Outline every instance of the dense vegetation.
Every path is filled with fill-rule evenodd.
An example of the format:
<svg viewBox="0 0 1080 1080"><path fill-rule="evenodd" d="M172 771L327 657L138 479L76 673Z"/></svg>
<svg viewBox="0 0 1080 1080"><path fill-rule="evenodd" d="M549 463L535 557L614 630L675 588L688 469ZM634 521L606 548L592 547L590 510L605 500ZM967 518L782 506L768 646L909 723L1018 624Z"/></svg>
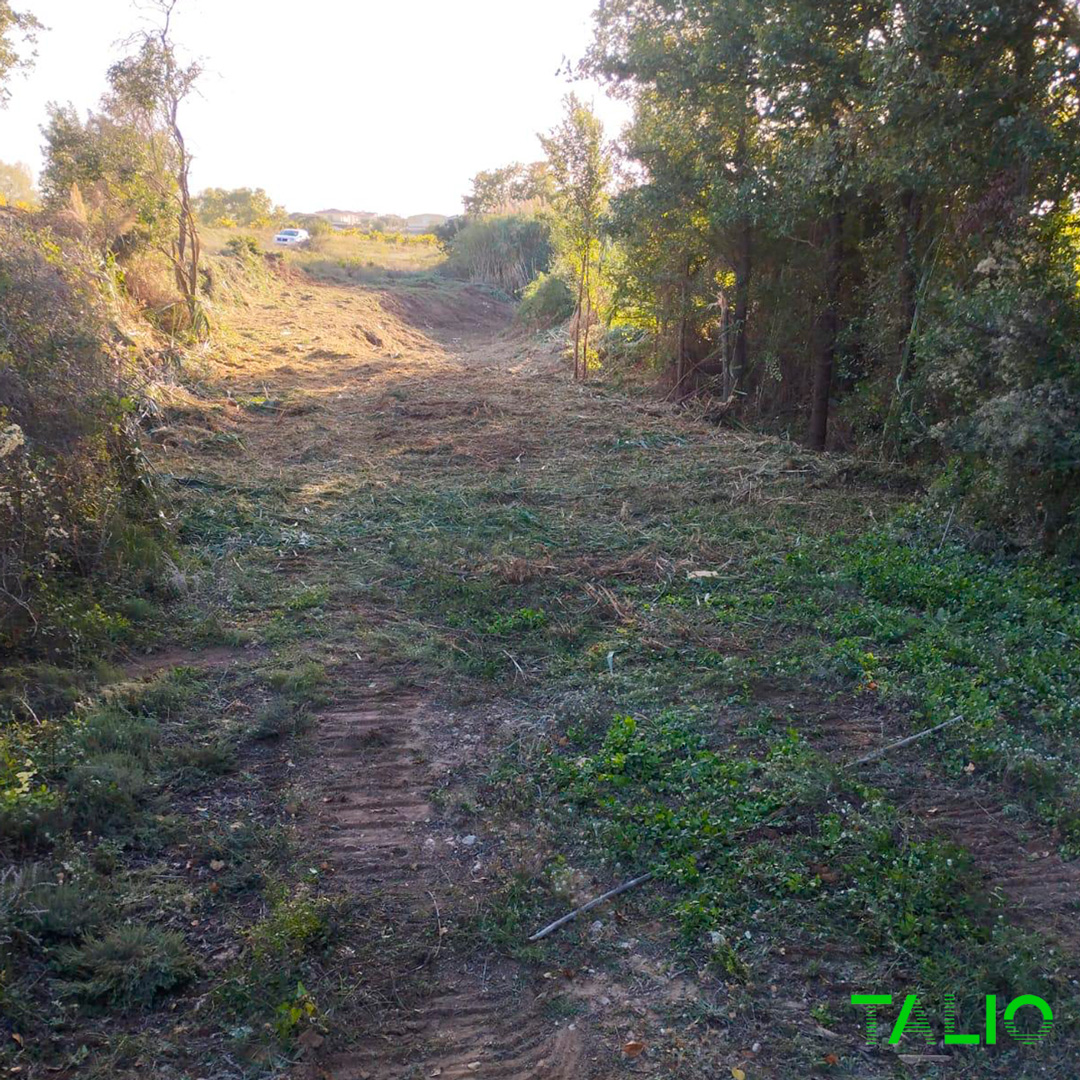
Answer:
<svg viewBox="0 0 1080 1080"><path fill-rule="evenodd" d="M685 393L713 374L731 405L806 438L811 446L856 446L874 454L909 455L951 463L945 483L955 498L968 498L982 517L1040 532L1048 543L1075 546L1080 457L1075 437L1080 385L1075 212L1080 124L1076 10L1063 0L933 0L886 4L779 2L614 0L599 9L595 45L585 65L634 100L635 120L625 139L626 153L643 168L646 180L615 199L611 229L627 252L619 284L622 308L648 328Z"/></svg>
<svg viewBox="0 0 1080 1080"><path fill-rule="evenodd" d="M195 200L195 207L200 223L212 227L226 227L263 228L286 218L284 208L277 206L262 188L253 189L247 188L228 190L217 188L210 188L201 192Z"/></svg>
<svg viewBox="0 0 1080 1080"><path fill-rule="evenodd" d="M813 448L835 447L929 464L943 495L978 521L1068 552L1080 542L1076 514L1080 490L1080 302L1075 201L1080 160L1076 11L1065 0L1001 5L984 0L933 0L888 4L651 0L613 0L597 10L595 44L580 67L632 101L635 118L617 148L639 179L612 189L612 153L589 110L570 97L564 122L542 141L548 162L480 172L466 201L467 217L446 230L452 264L466 275L521 292L523 260L507 214L536 213L552 232L552 266L577 299L573 331L577 370L645 356L662 372L676 401L707 392L726 412L802 439Z"/></svg>
<svg viewBox="0 0 1080 1080"><path fill-rule="evenodd" d="M52 108L45 130L47 161L42 180L44 209L32 214L33 189L0 219L0 367L2 443L0 450L0 643L49 660L92 655L94 650L122 633L128 622L115 602L103 607L103 589L115 586L134 594L154 585L168 565L167 542L139 444L138 421L154 412L149 372L169 356L168 340L192 339L206 332L204 277L187 176L190 161L178 122L179 108L200 74L197 66L179 63L169 33L170 6L165 4L160 28L137 35L128 54L109 69L109 89L99 110L82 121L71 108ZM5 41L5 73L16 64L9 27L31 32L37 24L27 16L13 16L4 4L0 11L0 40ZM137 327L144 318L161 337L148 339ZM141 333L139 345L124 328Z"/></svg>
<svg viewBox="0 0 1080 1080"><path fill-rule="evenodd" d="M101 580L120 580L135 591L148 583L144 576L160 568L163 558L154 499L140 456L135 429L135 402L128 394L133 359L118 333L108 330L108 278L101 271L90 248L70 242L63 249L48 229L11 214L0 216L0 399L0 622L0 647L28 650L51 658L94 649L125 625L118 613L108 613L100 605Z"/></svg>

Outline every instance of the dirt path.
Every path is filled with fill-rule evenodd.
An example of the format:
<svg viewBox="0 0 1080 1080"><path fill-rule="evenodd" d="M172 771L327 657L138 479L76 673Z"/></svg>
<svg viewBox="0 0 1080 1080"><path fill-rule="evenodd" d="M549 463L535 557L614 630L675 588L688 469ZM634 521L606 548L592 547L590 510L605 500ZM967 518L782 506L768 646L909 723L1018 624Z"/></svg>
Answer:
<svg viewBox="0 0 1080 1080"><path fill-rule="evenodd" d="M362 896L379 895L394 933L434 941L421 967L425 986L405 1008L391 1009L357 1047L332 1059L329 1072L341 1080L362 1080L367 1077L439 1076L451 1080L477 1075L508 1080L566 1080L587 1075L579 1036L544 1019L525 975L517 965L486 959L464 961L443 948L444 920L457 918L457 891L444 867L458 853L445 850L450 845L474 861L477 875L487 853L476 837L431 836L433 809L425 797L437 779L423 761L432 726L449 722L442 712L421 698L373 695L369 700L327 715L318 735L325 775L319 837L349 889Z"/></svg>
<svg viewBox="0 0 1080 1080"><path fill-rule="evenodd" d="M416 1077L576 1080L594 1075L580 1027L545 1015L538 973L495 953L454 947L453 930L484 885L491 838L460 835L429 802L438 781L476 754L486 722L475 708L450 716L435 689L399 688L356 652L332 704L320 715L313 754L295 784L311 809L304 825L314 849L325 853L337 889L378 908L386 937L414 945L412 970L375 973L376 981L393 982L377 1015L338 1035L317 1062L297 1073L351 1080ZM383 487L415 466L477 481L538 452L531 418L541 409L558 424L577 425L578 392L568 387L551 355L521 361L518 342L502 339L510 313L483 290L455 288L447 293L406 288L387 294L302 283L288 283L272 301L231 311L229 340L217 373L229 394L214 427L243 443L244 452L216 469L219 484L243 489L271 485L295 494L291 512L315 534L318 514L340 485L364 475ZM313 552L300 534L299 543L275 558L274 573L302 582L342 569L342 553ZM161 439L185 465L183 430ZM391 624L401 613L384 609L371 617Z"/></svg>
<svg viewBox="0 0 1080 1080"><path fill-rule="evenodd" d="M617 860L602 866L581 835L597 825L540 804L531 772L587 730L594 746L619 712L681 710L709 717L711 739L734 758L766 755L779 732L793 730L828 760L846 761L909 732L904 716L874 696L769 674L770 656L782 656L789 631L767 618L772 606L695 616L715 580L735 604L759 557L781 561L807 537L865 520L868 501L889 512L880 488L846 481L842 462L801 455L790 444L714 428L594 387L575 387L551 347L508 333L510 310L482 289L404 277L389 290L351 289L286 277L263 297L231 309L204 399L157 434L168 471L201 494L193 506L212 541L224 617L250 625L262 678L298 685L324 672L313 730L287 755L298 831L325 887L364 909L365 938L344 945L340 983L364 987L328 1016L292 1074L299 1080L491 1077L501 1080L603 1080L628 1073L685 1080L731 1075L782 1080L862 1046L854 1021L829 1018L850 983L882 976L878 958L830 936L835 927L796 922L762 928L752 903L735 931L753 962L754 984L739 961L676 947L675 899L658 886L623 899L538 951L525 945L530 930L629 875ZM1024 907L1034 928L1067 930L1076 873L1030 831L1005 829L1000 800L987 803L975 777L962 792L919 770L918 755L904 752L872 771L902 811L901 831L946 837L968 848L987 887ZM891 1076L892 1060L859 1060L853 1077ZM829 866L806 871L837 881Z"/></svg>

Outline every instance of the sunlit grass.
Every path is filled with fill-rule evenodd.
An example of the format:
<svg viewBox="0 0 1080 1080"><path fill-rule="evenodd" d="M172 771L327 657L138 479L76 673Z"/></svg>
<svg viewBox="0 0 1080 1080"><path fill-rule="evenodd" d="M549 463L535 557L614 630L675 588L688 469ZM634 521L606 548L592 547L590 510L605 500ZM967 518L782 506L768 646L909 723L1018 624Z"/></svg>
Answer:
<svg viewBox="0 0 1080 1080"><path fill-rule="evenodd" d="M277 229L215 229L204 229L203 240L210 253L223 252L229 241L239 236L254 236L264 251L281 251L288 263L311 272L317 276L344 281L361 277L367 272L382 271L409 273L433 270L445 261L445 254L438 245L426 239L406 236L402 241L395 240L396 233L377 239L362 234L333 232L314 237L309 244L299 248L282 248L273 243Z"/></svg>

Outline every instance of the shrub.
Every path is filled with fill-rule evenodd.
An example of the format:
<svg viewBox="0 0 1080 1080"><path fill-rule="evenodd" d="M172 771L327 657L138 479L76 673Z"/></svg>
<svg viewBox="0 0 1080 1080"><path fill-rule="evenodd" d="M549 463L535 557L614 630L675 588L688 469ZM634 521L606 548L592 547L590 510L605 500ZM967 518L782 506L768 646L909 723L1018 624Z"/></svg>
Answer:
<svg viewBox="0 0 1080 1080"><path fill-rule="evenodd" d="M304 708L278 698L257 711L251 733L253 739L264 741L270 741L299 734L307 730L311 724L311 714Z"/></svg>
<svg viewBox="0 0 1080 1080"><path fill-rule="evenodd" d="M0 740L0 848L5 854L18 855L49 848L65 823L64 809L58 792L41 782L36 765L30 758L18 728L12 728Z"/></svg>
<svg viewBox="0 0 1080 1080"><path fill-rule="evenodd" d="M252 257L261 258L261 250L257 239L247 234L229 239L226 245L226 253L230 256L235 258L248 259Z"/></svg>
<svg viewBox="0 0 1080 1080"><path fill-rule="evenodd" d="M1080 498L1080 278L1069 230L1051 219L1019 230L1014 238L994 244L975 268L971 284L944 286L934 298L936 316L916 343L912 409L904 432L911 441L946 451L953 466L943 479L940 491L971 509L982 524L1040 538L1048 548L1080 550L1080 528L1076 516ZM931 438L926 438L927 420L932 421Z"/></svg>
<svg viewBox="0 0 1080 1080"><path fill-rule="evenodd" d="M208 778L226 775L236 771L237 765L236 748L221 740L217 742L188 744L178 747L173 754L173 761L181 781L193 787L197 786Z"/></svg>
<svg viewBox="0 0 1080 1080"><path fill-rule="evenodd" d="M434 234L437 242L447 253L451 251L454 239L469 223L469 218L463 215L449 217L446 222L436 228Z"/></svg>
<svg viewBox="0 0 1080 1080"><path fill-rule="evenodd" d="M12 943L26 938L26 924L32 920L38 912L32 897L39 883L38 878L39 872L36 866L22 867L7 867L0 871L0 953L5 952Z"/></svg>
<svg viewBox="0 0 1080 1080"><path fill-rule="evenodd" d="M512 215L472 220L451 239L447 272L452 276L493 286L511 295L518 295L536 277L549 269L553 254L550 223L544 218L524 215Z"/></svg>
<svg viewBox="0 0 1080 1080"><path fill-rule="evenodd" d="M562 279L552 274L542 273L523 290L521 303L516 316L519 322L532 329L546 329L557 325L567 320L573 315L576 305L573 293Z"/></svg>
<svg viewBox="0 0 1080 1080"><path fill-rule="evenodd" d="M90 599L89 580L129 570L122 552L132 524L155 520L153 501L137 444L133 400L127 397L120 346L110 335L103 287L107 284L87 251L74 242L62 246L24 215L0 215L0 402L0 639L0 647L32 646L38 652L62 654L112 638L124 625Z"/></svg>
<svg viewBox="0 0 1080 1080"><path fill-rule="evenodd" d="M70 811L75 827L101 834L113 833L132 823L148 787L146 772L138 759L131 755L120 752L110 752L92 756L70 769L67 775L67 792Z"/></svg>
<svg viewBox="0 0 1080 1080"><path fill-rule="evenodd" d="M306 893L295 896L280 898L274 905L269 915L250 931L250 943L256 962L277 961L322 951L332 938L340 914L332 899L325 897L312 897Z"/></svg>
<svg viewBox="0 0 1080 1080"><path fill-rule="evenodd" d="M85 686L85 676L70 669L46 663L28 663L15 667L0 669L0 707L16 715L29 715L28 708L35 714L62 715L73 708Z"/></svg>
<svg viewBox="0 0 1080 1080"><path fill-rule="evenodd" d="M35 863L23 868L10 868L0 875L0 945L18 941L30 944L44 940L52 941L77 938L98 924L102 914L100 897L80 882L56 882L45 880L42 868Z"/></svg>
<svg viewBox="0 0 1080 1080"><path fill-rule="evenodd" d="M1077 516L1080 505L1080 394L1059 380L1009 392L981 404L972 415L954 423L946 438L949 445L971 463L970 482L953 487L977 510L979 517L992 522L1005 516L1013 524L1023 524L1025 518L1041 533L1045 546L1080 549L1080 521ZM954 471L952 478L964 475Z"/></svg>
<svg viewBox="0 0 1080 1080"><path fill-rule="evenodd" d="M605 331L598 342L597 349L601 361L605 367L631 367L642 365L655 358L654 340L648 331L640 327L625 323L613 325Z"/></svg>
<svg viewBox="0 0 1080 1080"><path fill-rule="evenodd" d="M271 686L285 695L295 703L322 704L325 697L324 689L327 678L324 666L314 660L298 664L290 669L277 670L269 673L268 680Z"/></svg>
<svg viewBox="0 0 1080 1080"><path fill-rule="evenodd" d="M178 302L175 278L170 269L159 256L148 252L138 252L125 261L122 273L123 284L126 294L150 318L166 311Z"/></svg>
<svg viewBox="0 0 1080 1080"><path fill-rule="evenodd" d="M146 717L133 716L117 707L98 709L89 714L78 731L77 740L82 754L97 755L120 753L140 761L144 760L153 747L157 745L160 735L156 721Z"/></svg>
<svg viewBox="0 0 1080 1080"><path fill-rule="evenodd" d="M145 926L134 925L113 929L103 936L87 938L81 945L63 950L60 957L61 966L70 975L66 987L79 998L90 1003L125 1009L149 1008L162 995L188 982L196 976L198 967L181 934Z"/></svg>

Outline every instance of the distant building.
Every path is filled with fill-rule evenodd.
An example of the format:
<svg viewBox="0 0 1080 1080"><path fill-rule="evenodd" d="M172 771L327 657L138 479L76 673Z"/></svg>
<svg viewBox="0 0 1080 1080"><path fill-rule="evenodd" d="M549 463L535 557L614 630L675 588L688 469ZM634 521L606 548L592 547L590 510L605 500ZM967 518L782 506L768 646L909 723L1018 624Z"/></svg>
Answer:
<svg viewBox="0 0 1080 1080"><path fill-rule="evenodd" d="M335 209L328 209L315 212L314 216L324 219L337 228L350 228L361 227L369 223L377 217L376 213L350 211Z"/></svg>
<svg viewBox="0 0 1080 1080"><path fill-rule="evenodd" d="M446 215L430 214L412 215L406 219L406 232L419 234L427 233L444 224L448 219Z"/></svg>

